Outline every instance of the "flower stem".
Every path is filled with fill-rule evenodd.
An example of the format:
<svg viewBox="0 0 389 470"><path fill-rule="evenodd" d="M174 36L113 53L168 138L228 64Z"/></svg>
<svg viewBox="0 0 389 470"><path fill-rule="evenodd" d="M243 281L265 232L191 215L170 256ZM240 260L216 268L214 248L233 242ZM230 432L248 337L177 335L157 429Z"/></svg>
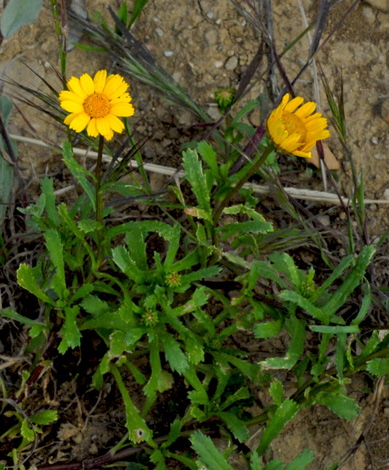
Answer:
<svg viewBox="0 0 389 470"><path fill-rule="evenodd" d="M102 242L104 237L103 234L103 209L104 211L103 195L101 189L101 180L102 162L102 158L104 146L104 138L101 134L100 136L98 152L97 161L95 171L95 184L96 206L96 221L98 225L97 232L98 239L97 242L98 247L97 266L100 266L102 259Z"/></svg>
<svg viewBox="0 0 389 470"><path fill-rule="evenodd" d="M238 192L248 180L252 176L254 175L266 160L269 155L274 149L274 145L269 145L258 160L252 167L241 179L231 190L227 195L216 207L214 211L214 225L216 226L222 213L224 209Z"/></svg>

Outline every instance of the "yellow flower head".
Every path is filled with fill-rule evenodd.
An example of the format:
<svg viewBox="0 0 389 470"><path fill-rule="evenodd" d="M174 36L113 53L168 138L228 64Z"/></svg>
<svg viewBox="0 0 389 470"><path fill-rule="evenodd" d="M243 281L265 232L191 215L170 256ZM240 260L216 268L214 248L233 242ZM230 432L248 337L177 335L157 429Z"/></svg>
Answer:
<svg viewBox="0 0 389 470"><path fill-rule="evenodd" d="M68 90L62 91L59 96L60 104L63 109L70 113L63 122L76 132L80 133L86 128L89 136L94 137L101 135L108 141L112 139L114 132L122 133L125 124L118 117L128 117L134 115L134 107L130 103L132 99L130 95L126 92L129 86L120 75L114 74L107 76L107 70L99 70L93 78L85 72L80 78L72 77L67 83Z"/></svg>
<svg viewBox="0 0 389 470"><path fill-rule="evenodd" d="M292 154L301 157L312 158L310 150L315 146L316 142L329 137L330 133L327 127L327 119L322 117L321 113L314 113L317 105L313 102L307 102L303 106L299 107L305 100L301 97L296 97L289 102L289 93L284 95L281 103L270 115L266 124L268 134L280 153Z"/></svg>

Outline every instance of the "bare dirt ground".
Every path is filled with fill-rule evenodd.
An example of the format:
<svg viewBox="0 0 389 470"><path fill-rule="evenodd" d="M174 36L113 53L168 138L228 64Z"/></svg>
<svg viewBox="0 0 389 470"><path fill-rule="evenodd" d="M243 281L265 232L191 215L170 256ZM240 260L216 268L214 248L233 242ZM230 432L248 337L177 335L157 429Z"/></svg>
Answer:
<svg viewBox="0 0 389 470"><path fill-rule="evenodd" d="M227 0L151 0L135 25L134 33L195 100L201 103L212 117L217 118L218 114L214 99L214 91L221 86L236 86L258 47L258 37L249 24ZM346 122L348 139L358 170L364 172L367 198L384 199L389 187L388 127L389 123L388 65L389 14L387 2L360 2L317 56L331 85L337 82L342 71L346 101ZM345 470L380 469L389 468L388 431L389 394L385 389L378 405L368 391L366 381L355 377L349 388L363 410L360 418L347 424L322 407L305 409L272 444L273 455L287 463L305 448L313 449L320 466L310 466L311 470L326 468L351 451L364 431L365 440L351 455L341 468ZM38 407L50 405L58 408L61 418L43 447L37 449L30 462L38 465L90 458L113 446L125 432L125 416L119 398L108 384L99 394L89 389L88 376L81 386L76 386L69 371L68 379L62 379L59 390L54 387L58 379L56 371L48 367L29 398ZM146 87L131 80L131 91L136 112L131 122L136 139L149 137L143 151L146 161L176 167L180 164L180 146L188 141L188 135L183 126L194 123L188 112L174 109L152 95ZM36 89L45 89L41 81L26 68L23 61L60 91L61 86L50 66L58 68L58 47L49 2L45 1L45 5L36 24L26 27L1 45L0 69L2 70L14 59L7 72L9 77ZM63 166L58 153L31 145L19 144L19 158L31 193L38 190L40 178L47 175L57 178L60 185ZM275 43L280 51L305 28L298 1L273 0ZM74 49L68 56L67 74L78 76L114 66L108 56ZM66 139L65 129L22 103L19 108L38 132L31 136L59 143ZM309 50L309 41L305 38L281 59L292 79L305 61ZM344 194L350 189L351 170L334 131L328 145L341 163L339 176ZM388 205L371 204L368 209L373 233L378 234L389 228ZM313 71L310 67L295 86L296 93L310 100L315 100ZM353 2L335 2L324 37L329 33ZM85 0L88 12L99 11L108 19L106 8L109 3L115 10L120 2L104 0ZM15 113L10 128L12 134L31 135L23 119ZM302 0L308 22L316 17L319 1ZM246 97L247 101L263 93L266 83L259 80ZM300 172L294 180L299 188L312 186L300 165ZM261 117L256 109L249 117L251 125L259 125ZM320 103L323 113L328 112L324 91L320 89ZM377 405L374 423L366 431L371 411ZM154 185L164 185L163 178L156 176ZM314 189L322 189L316 172ZM280 77L274 87L282 89ZM258 73L266 69L265 61ZM369 466L373 458L376 467Z"/></svg>

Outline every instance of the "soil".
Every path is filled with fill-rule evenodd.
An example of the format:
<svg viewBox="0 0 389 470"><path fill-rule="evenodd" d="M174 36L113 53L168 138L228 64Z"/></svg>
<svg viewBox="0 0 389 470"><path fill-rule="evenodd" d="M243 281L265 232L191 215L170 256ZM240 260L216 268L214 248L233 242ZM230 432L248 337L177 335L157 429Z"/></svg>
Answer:
<svg viewBox="0 0 389 470"><path fill-rule="evenodd" d="M219 117L213 94L219 87L236 86L258 48L258 33L228 0L150 0L134 27L133 33L146 46L162 65L215 120ZM388 66L389 12L375 7L361 0L316 56L331 86L338 84L342 73L345 94L347 138L358 172L363 170L367 198L384 199L389 187L388 125L389 121ZM51 436L43 438L44 446L37 448L28 464L44 465L92 458L116 444L125 433L125 415L117 392L108 382L100 393L90 389L90 375L77 386L74 380L75 372L86 375L79 358L68 355L57 371L49 367L43 370L34 390L30 391L29 406L35 410L50 405L60 410L61 418L49 431ZM287 463L305 448L313 449L320 466L309 466L311 470L326 468L346 455L349 450L355 450L341 468L345 470L380 469L389 468L388 425L389 393L384 391L372 425L366 430L373 406L370 395L362 390L367 384L357 376L348 387L362 408L361 417L351 422L344 422L322 407L313 407L303 410L272 444L273 456ZM136 114L131 120L135 140L148 139L142 150L146 161L177 168L180 163L180 147L198 133L186 127L196 122L189 113L167 105L142 84L130 80ZM42 81L27 68L26 64L60 91L62 86L53 70L59 68L58 45L49 2L45 0L43 9L36 23L25 27L1 45L0 71L7 68L7 77L37 90L46 90ZM57 152L21 142L18 146L19 158L31 197L38 196L39 180L45 175L57 178L59 188L63 183L63 164ZM20 102L19 108L24 117L14 113L9 129L14 134L29 136L58 144L67 138L65 129L41 113ZM297 1L273 0L274 35L279 53L305 28ZM69 75L79 76L86 71L91 74L102 68L111 69L115 65L109 56L99 53L91 53L75 48L68 55L67 69ZM290 78L296 75L308 56L309 41L305 38L281 58ZM342 165L339 175L341 189L346 196L351 187L351 168L334 131L328 145ZM378 235L389 228L387 205L371 204L368 209L372 231ZM295 187L311 187L322 190L318 171L314 169L314 179L307 179L307 162L299 162L293 173ZM295 86L296 94L315 100L313 68L309 67ZM348 0L335 3L323 36L328 35L353 3ZM116 12L120 2L104 0L85 0L88 12L100 11L111 25L107 9L109 4ZM269 96L266 80L258 80L243 101ZM308 23L316 17L319 1L301 0ZM324 92L320 86L319 104L324 114L330 115ZM263 117L257 109L249 115L249 123L257 127ZM18 361L5 368L5 378L9 380L17 366ZM159 190L164 184L164 177L153 177L153 184ZM275 91L282 90L282 80L278 75L273 85ZM355 446L362 432L365 437L363 445ZM268 67L265 59L259 68L258 75ZM15 90L6 85L3 92L15 94ZM6 380L11 389L16 390L18 385ZM22 349L21 337L13 342ZM96 338L89 338L94 349ZM32 134L27 121L35 128ZM2 333L9 331L3 324ZM68 370L68 379L62 376Z"/></svg>

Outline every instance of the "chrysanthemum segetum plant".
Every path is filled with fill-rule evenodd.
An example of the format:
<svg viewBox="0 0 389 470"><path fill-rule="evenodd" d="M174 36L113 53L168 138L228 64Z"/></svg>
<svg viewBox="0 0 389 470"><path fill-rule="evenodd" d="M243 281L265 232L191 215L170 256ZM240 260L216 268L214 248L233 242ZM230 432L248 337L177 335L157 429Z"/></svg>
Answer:
<svg viewBox="0 0 389 470"><path fill-rule="evenodd" d="M316 145L317 141L330 137L330 133L327 127L327 119L322 117L321 113L314 113L317 104L313 102L308 102L301 106L304 101L303 97L295 97L290 102L290 96L287 92L284 96L280 105L272 111L266 123L266 127L270 142L259 158L227 195L216 207L214 211L214 223L216 224L225 208L234 196L243 186L247 182L250 177L254 175L265 162L268 156L275 150L281 153L293 155L306 158L312 158L310 150Z"/></svg>
<svg viewBox="0 0 389 470"><path fill-rule="evenodd" d="M131 103L132 98L127 91L129 86L120 75L114 74L107 76L107 70L100 70L92 77L85 72L79 79L73 76L67 83L68 90L63 90L59 95L60 106L70 114L65 118L64 123L80 134L86 128L87 134L91 137L99 137L99 143L95 174L96 213L97 231L97 267L101 264L103 257L103 212L104 206L101 186L102 158L104 146L104 138L108 141L112 139L114 132L121 133L125 127L120 117L131 117L134 113L134 108Z"/></svg>
<svg viewBox="0 0 389 470"><path fill-rule="evenodd" d="M92 137L102 136L108 141L112 139L114 132L121 133L124 129L124 123L118 118L123 117L131 117L134 113L134 108L131 103L131 97L127 90L129 86L119 74L114 74L107 76L107 70L100 70L95 75L93 79L89 74L85 73L79 78L73 77L67 82L68 89L61 92L59 96L60 104L63 109L70 113L63 122L76 132L80 133L86 128L88 135Z"/></svg>
<svg viewBox="0 0 389 470"><path fill-rule="evenodd" d="M329 137L330 133L327 127L327 119L322 117L321 113L314 113L317 104L313 102L308 102L300 107L304 100L302 97L296 97L289 102L290 97L288 93L284 95L281 103L270 115L266 124L267 132L273 143L280 153L290 154L306 158L311 158L311 154L310 150L315 146L317 141L325 139Z"/></svg>

